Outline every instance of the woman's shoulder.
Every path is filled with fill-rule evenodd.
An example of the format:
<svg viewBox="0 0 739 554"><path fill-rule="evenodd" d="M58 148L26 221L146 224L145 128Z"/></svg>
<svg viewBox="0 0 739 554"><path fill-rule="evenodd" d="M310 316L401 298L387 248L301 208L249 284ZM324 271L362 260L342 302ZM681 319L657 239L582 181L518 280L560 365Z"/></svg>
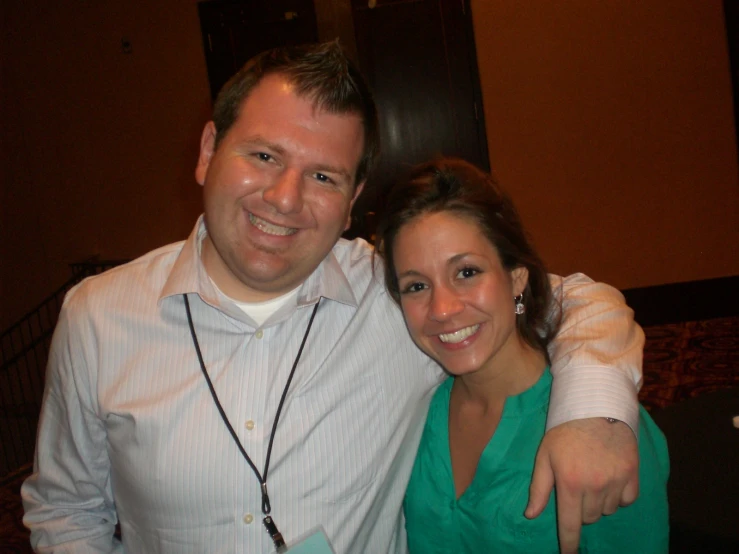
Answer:
<svg viewBox="0 0 739 554"><path fill-rule="evenodd" d="M669 521L667 495L667 481L669 474L669 462L666 438L644 408L640 406L640 422L638 444L640 461L639 470L639 496L633 504L618 509L615 514L600 519L597 523L583 527L581 546L585 552L604 554L627 552L642 552L646 554L666 554L668 550L669 536Z"/></svg>
<svg viewBox="0 0 739 554"><path fill-rule="evenodd" d="M434 393L432 399L431 398L430 410L443 410L445 413L448 412L449 403L449 399L454 381L454 377L449 376L442 381Z"/></svg>
<svg viewBox="0 0 739 554"><path fill-rule="evenodd" d="M437 388L431 399L427 414L421 441L424 448L431 444L444 439L448 423L449 399L452 386L454 381L453 377L447 377Z"/></svg>
<svg viewBox="0 0 739 554"><path fill-rule="evenodd" d="M669 475L669 457L666 437L643 406L640 406L639 433L638 442L640 462L640 481L644 472L644 478L658 479L658 486L665 486ZM642 488L649 483L643 482Z"/></svg>

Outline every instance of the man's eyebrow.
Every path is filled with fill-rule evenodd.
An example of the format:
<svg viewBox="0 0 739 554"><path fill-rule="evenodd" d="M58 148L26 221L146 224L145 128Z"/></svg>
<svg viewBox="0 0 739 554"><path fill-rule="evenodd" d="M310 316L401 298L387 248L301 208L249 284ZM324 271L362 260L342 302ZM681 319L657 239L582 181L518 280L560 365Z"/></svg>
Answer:
<svg viewBox="0 0 739 554"><path fill-rule="evenodd" d="M244 145L255 147L263 147L283 156L286 152L286 149L280 145L270 141L259 135L256 135L243 141ZM340 175L350 182L353 182L354 177L352 173L344 168L327 164L320 164L315 166L315 170L319 172L331 173Z"/></svg>
<svg viewBox="0 0 739 554"><path fill-rule="evenodd" d="M261 136L257 135L244 140L242 144L254 147L263 147L268 149L281 155L286 153L286 151L283 147L276 143L269 141Z"/></svg>
<svg viewBox="0 0 739 554"><path fill-rule="evenodd" d="M325 165L321 165L315 166L315 170L319 172L330 173L336 174L340 175L349 181L353 181L353 176L350 172L343 168L338 166Z"/></svg>

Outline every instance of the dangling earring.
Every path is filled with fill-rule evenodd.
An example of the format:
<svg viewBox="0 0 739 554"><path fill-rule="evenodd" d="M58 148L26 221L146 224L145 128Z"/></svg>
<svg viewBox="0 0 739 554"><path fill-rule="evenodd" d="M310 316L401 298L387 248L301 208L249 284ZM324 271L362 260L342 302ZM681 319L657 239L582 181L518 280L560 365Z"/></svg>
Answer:
<svg viewBox="0 0 739 554"><path fill-rule="evenodd" d="M515 312L517 315L521 315L525 313L526 309L524 304L523 303L523 293L521 293L521 294L515 297L514 296L515 308Z"/></svg>

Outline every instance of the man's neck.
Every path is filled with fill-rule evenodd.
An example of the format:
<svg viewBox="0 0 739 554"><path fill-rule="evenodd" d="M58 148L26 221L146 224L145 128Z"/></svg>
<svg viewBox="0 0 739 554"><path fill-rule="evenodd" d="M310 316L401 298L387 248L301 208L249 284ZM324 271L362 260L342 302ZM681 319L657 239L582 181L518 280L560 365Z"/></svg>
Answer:
<svg viewBox="0 0 739 554"><path fill-rule="evenodd" d="M293 289L270 291L260 291L248 286L236 277L223 260L207 234L203 238L200 250L201 259L208 275L217 288L226 296L238 302L251 303L267 302L288 293Z"/></svg>

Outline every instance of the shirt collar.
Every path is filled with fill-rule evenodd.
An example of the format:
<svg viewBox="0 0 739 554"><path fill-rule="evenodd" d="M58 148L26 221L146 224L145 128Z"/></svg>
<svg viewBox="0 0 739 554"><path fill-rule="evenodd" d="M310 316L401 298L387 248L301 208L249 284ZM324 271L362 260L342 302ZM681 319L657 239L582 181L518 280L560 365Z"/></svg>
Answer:
<svg viewBox="0 0 739 554"><path fill-rule="evenodd" d="M191 293L195 293L201 296L208 303L215 306L220 306L219 296L202 263L200 254L202 242L207 232L202 214L198 219L193 230L184 244L161 291L158 302L168 297Z"/></svg>
<svg viewBox="0 0 739 554"><path fill-rule="evenodd" d="M350 283L335 254L333 249L303 284L298 294L298 305L310 304L316 301L321 297L339 302L357 308L357 301Z"/></svg>
<svg viewBox="0 0 739 554"><path fill-rule="evenodd" d="M201 244L207 233L203 215L201 215L189 237L185 242L160 293L159 302L168 297L190 293L196 293L206 302L223 310L221 297L209 277L201 260ZM350 283L335 254L333 249L315 270L305 281L298 292L297 305L301 306L315 303L322 297L354 307L358 304Z"/></svg>

